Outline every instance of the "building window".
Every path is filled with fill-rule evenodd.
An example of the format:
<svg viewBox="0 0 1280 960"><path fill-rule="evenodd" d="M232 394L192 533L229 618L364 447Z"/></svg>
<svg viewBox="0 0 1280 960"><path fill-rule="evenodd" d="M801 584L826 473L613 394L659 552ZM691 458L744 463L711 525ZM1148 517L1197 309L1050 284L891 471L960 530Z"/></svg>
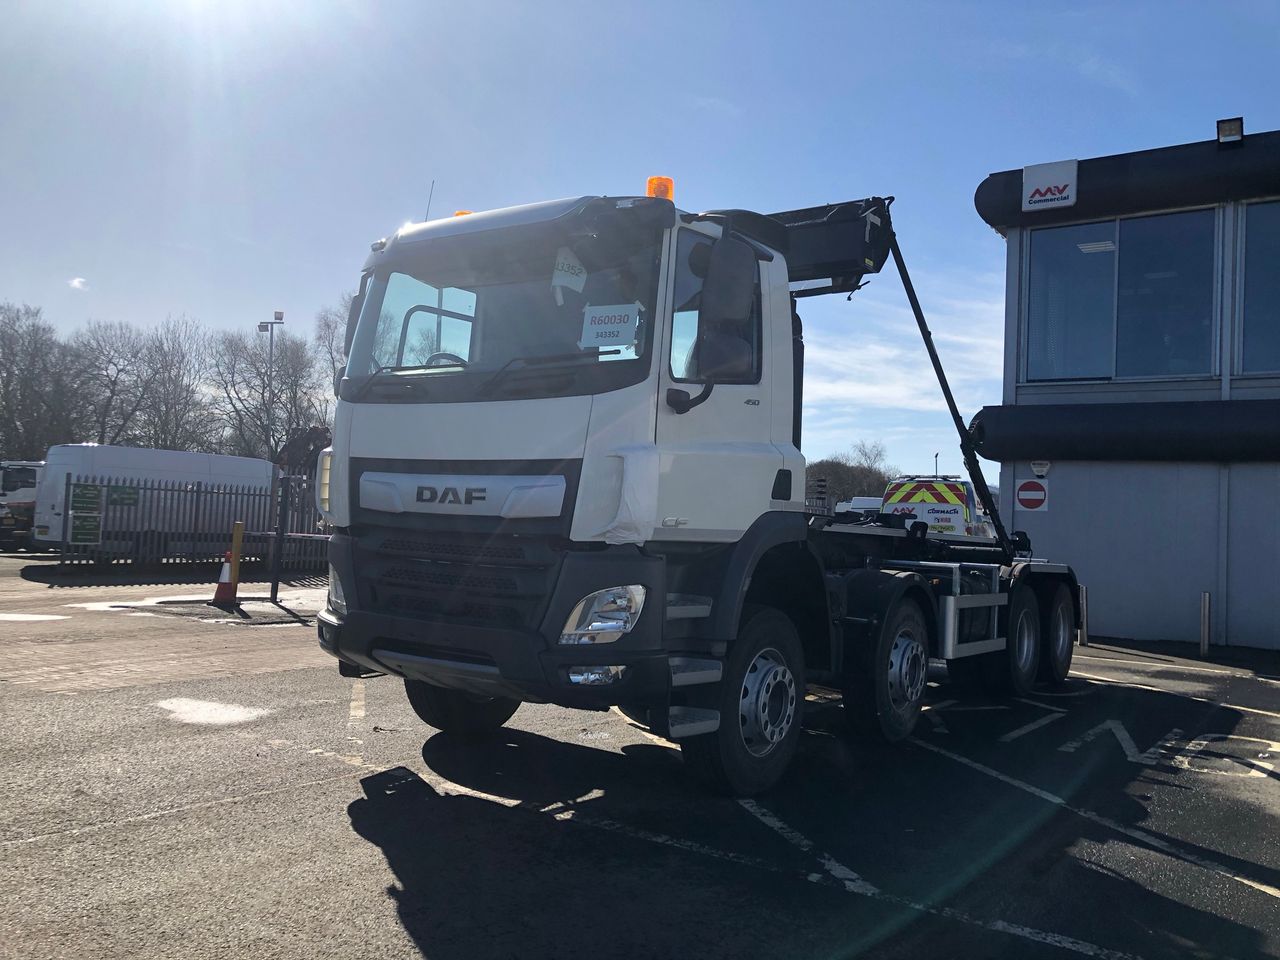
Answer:
<svg viewBox="0 0 1280 960"><path fill-rule="evenodd" d="M1116 377L1171 377L1212 374L1213 365L1213 305L1215 262L1215 210L1199 210L1190 212L1120 220L1117 307Z"/></svg>
<svg viewBox="0 0 1280 960"><path fill-rule="evenodd" d="M1030 239L1026 379L1047 380L1205 376L1213 372L1213 320L1216 212L1210 209L1034 230Z"/></svg>
<svg viewBox="0 0 1280 960"><path fill-rule="evenodd" d="M1280 372L1280 268L1280 202L1249 204L1245 209L1245 235L1241 367L1242 373Z"/></svg>
<svg viewBox="0 0 1280 960"><path fill-rule="evenodd" d="M1027 375L1029 380L1093 379L1111 376L1112 366L1115 267L1115 221L1035 230L1031 235L1027 353Z"/></svg>

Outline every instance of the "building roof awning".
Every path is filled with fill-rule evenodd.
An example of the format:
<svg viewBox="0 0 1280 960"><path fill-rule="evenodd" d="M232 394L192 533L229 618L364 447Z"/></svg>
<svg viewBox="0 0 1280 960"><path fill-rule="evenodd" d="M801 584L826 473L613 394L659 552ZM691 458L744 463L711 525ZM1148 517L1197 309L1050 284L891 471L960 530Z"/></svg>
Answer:
<svg viewBox="0 0 1280 960"><path fill-rule="evenodd" d="M1079 161L1075 204L1024 211L1022 201L1023 171L1019 169L993 173L979 184L973 201L981 218L1003 235L1012 227L1045 225L1280 195L1280 131L1245 135L1242 141L1220 145L1217 139Z"/></svg>
<svg viewBox="0 0 1280 960"><path fill-rule="evenodd" d="M969 426L978 454L987 459L1002 462L1029 460L1259 462L1280 462L1280 399L1119 403L1031 404L982 407Z"/></svg>

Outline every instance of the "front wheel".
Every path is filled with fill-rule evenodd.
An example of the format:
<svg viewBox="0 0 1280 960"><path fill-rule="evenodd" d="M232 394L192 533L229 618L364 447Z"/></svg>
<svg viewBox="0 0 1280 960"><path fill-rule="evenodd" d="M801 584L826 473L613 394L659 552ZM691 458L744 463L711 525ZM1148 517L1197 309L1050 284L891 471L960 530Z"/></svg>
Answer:
<svg viewBox="0 0 1280 960"><path fill-rule="evenodd" d="M413 710L422 721L444 732L464 737L480 737L491 734L503 726L520 706L520 701L501 697L487 697L441 687L423 681L406 678L404 682L407 696Z"/></svg>
<svg viewBox="0 0 1280 960"><path fill-rule="evenodd" d="M681 743L682 756L692 773L718 791L736 796L751 796L769 789L780 779L798 749L805 692L803 650L794 626L788 617L774 608L755 606L744 608L738 637L731 645L715 698L721 719L717 732L689 738Z"/></svg>
<svg viewBox="0 0 1280 960"><path fill-rule="evenodd" d="M927 683L928 663L928 628L921 608L914 600L904 599L895 604L886 618L877 637L864 644L858 651L853 672L846 677L843 690L845 714L852 729L857 734L874 736L888 742L901 741L910 735L920 715Z"/></svg>

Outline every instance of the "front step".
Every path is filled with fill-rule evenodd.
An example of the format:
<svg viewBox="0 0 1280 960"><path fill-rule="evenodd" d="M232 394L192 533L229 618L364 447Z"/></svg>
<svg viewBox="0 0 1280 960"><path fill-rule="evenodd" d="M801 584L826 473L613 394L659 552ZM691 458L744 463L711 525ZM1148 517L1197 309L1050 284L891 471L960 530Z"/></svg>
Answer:
<svg viewBox="0 0 1280 960"><path fill-rule="evenodd" d="M682 706L671 706L668 712L668 737L673 740L712 733L718 730L720 723L720 712L714 709Z"/></svg>
<svg viewBox="0 0 1280 960"><path fill-rule="evenodd" d="M693 619L698 619L710 617L712 608L712 598L698 595L670 593L666 595L666 620Z"/></svg>
<svg viewBox="0 0 1280 960"><path fill-rule="evenodd" d="M675 656L671 656L669 662L672 688L698 685L719 682L723 672L723 663L716 659Z"/></svg>

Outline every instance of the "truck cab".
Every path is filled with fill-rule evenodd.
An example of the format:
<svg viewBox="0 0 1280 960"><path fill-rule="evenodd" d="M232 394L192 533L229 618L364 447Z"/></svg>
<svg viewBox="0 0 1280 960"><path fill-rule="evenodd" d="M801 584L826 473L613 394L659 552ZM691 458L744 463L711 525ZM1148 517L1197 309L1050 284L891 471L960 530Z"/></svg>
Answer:
<svg viewBox="0 0 1280 960"><path fill-rule="evenodd" d="M850 292L889 256L888 202L879 198L767 216L740 210L687 213L665 196L572 198L412 224L372 245L347 327L347 365L339 383L332 446L319 459L318 506L331 523L329 600L318 621L319 641L346 674L403 676L410 701L424 721L453 733L495 729L528 700L592 709L620 706L697 757L694 767L731 793L754 793L778 779L795 747L806 679L846 672L848 584L830 564L848 564L851 539L824 549L822 525L806 511L800 433L804 349L796 299L811 292ZM908 667L917 702L924 687L919 656ZM929 625L921 613L916 653L927 654ZM903 554L903 544L876 543L875 553Z"/></svg>

